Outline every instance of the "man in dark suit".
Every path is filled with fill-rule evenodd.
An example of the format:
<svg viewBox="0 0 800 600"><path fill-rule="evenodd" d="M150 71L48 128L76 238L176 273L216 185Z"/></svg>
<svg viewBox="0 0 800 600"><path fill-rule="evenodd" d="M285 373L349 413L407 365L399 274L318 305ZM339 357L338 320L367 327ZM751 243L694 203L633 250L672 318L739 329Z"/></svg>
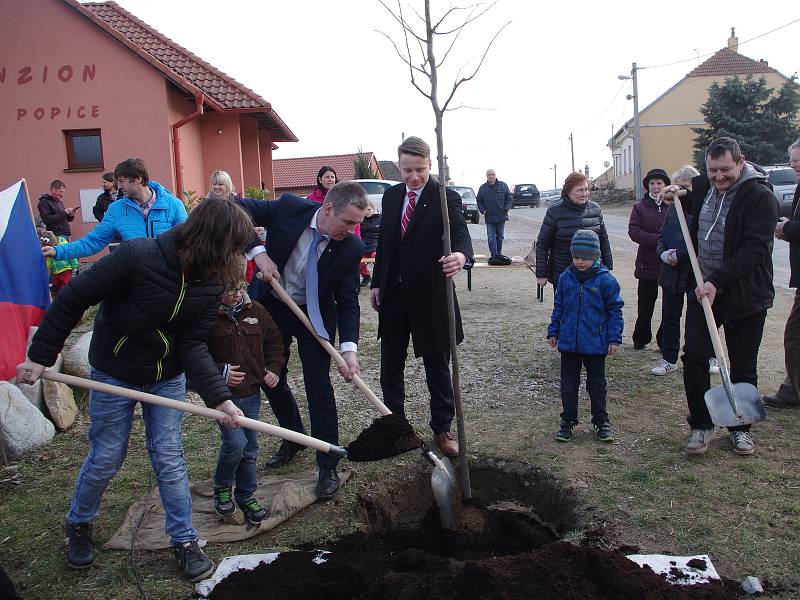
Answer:
<svg viewBox="0 0 800 600"><path fill-rule="evenodd" d="M448 190L447 195L452 253L444 257L442 247L443 223L438 182L430 178L430 147L418 137L408 137L398 148L400 173L404 183L385 191L382 202L383 215L372 280L371 305L379 314L379 337L381 341L381 364L380 379L385 403L392 412L403 414L405 397L404 374L409 338L413 339L414 356L423 358L430 398L431 416L430 424L437 444L444 454L451 457L459 455L459 448L449 431L454 414L453 390L449 367L449 323L446 296L446 285L454 285L450 279L472 260L473 251L468 229L461 212L461 200L457 193ZM461 321L456 302L457 342L464 340Z"/></svg>
<svg viewBox="0 0 800 600"><path fill-rule="evenodd" d="M352 182L341 182L330 189L322 205L287 193L276 201L243 199L237 202L251 215L256 226L266 227L269 251L259 246L248 253L256 262L264 277L280 276L288 293L308 315L319 335L333 342L338 325L341 348L347 367L339 367L339 371L347 380L360 371L356 357L360 315L358 299L358 266L365 249L361 240L353 235L355 228L363 219L368 200L362 186ZM286 361L277 386L265 392L281 427L304 432L296 401L287 383L288 360L292 338L296 338L302 367L313 436L338 446L338 420L333 388L330 379L330 356L284 303L270 292L261 299L282 332ZM317 497L332 498L339 486L335 457L319 452L316 458L319 469L319 477L316 489ZM270 459L268 466L277 467L287 463L300 447L283 441L277 454Z"/></svg>

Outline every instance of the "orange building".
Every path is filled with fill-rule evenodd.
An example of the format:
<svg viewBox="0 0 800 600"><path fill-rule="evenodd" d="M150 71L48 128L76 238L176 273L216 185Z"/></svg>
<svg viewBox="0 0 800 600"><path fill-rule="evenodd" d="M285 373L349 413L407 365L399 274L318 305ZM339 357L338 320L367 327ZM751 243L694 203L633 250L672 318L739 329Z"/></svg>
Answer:
<svg viewBox="0 0 800 600"><path fill-rule="evenodd" d="M210 172L219 168L229 172L238 192L252 186L274 190L272 156L275 142L298 140L265 99L156 31L114 2L80 3L74 0L3 0L0 22L0 129L3 133L0 148L0 190L23 177L28 181L34 206L39 195L47 192L51 180L60 178L66 185L65 205L83 207L73 223L73 238L81 237L96 224L91 209L100 187L100 176L126 157L141 157L147 164L152 178L179 195L184 189L206 194Z"/></svg>

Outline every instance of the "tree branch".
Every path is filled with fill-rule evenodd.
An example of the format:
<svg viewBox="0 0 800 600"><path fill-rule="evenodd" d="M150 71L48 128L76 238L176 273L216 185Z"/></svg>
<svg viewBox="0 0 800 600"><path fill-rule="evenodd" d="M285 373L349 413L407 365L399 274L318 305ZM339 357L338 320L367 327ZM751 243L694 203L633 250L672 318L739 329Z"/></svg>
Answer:
<svg viewBox="0 0 800 600"><path fill-rule="evenodd" d="M428 77L428 73L423 69L416 66L411 63L409 58L402 54L400 50L390 36L383 32L379 30L373 30L387 38L391 44L394 48L396 52L399 57L410 69L415 70Z"/></svg>
<svg viewBox="0 0 800 600"><path fill-rule="evenodd" d="M394 13L394 11L388 7L384 0L377 0L389 13L392 17L403 29L406 34L410 34L414 37L421 42L425 42L426 40L420 37L407 25L405 21L402 17L402 11L400 11L400 16Z"/></svg>
<svg viewBox="0 0 800 600"><path fill-rule="evenodd" d="M450 94L445 102L442 106L442 110L445 111L453 98L459 86L463 83L469 81L475 77L480 69L487 55L493 44L502 32L510 23L510 21L508 21L497 31L488 44L481 58L479 63L469 77L463 77L457 80L452 89Z"/></svg>
<svg viewBox="0 0 800 600"><path fill-rule="evenodd" d="M441 35L448 35L463 28L470 23L474 21L490 10L496 5L499 0L494 0L489 6L473 17L472 15L474 12L480 5L480 4L475 5L471 7L472 11L467 19L458 27L448 31L442 32L435 32L436 34Z"/></svg>

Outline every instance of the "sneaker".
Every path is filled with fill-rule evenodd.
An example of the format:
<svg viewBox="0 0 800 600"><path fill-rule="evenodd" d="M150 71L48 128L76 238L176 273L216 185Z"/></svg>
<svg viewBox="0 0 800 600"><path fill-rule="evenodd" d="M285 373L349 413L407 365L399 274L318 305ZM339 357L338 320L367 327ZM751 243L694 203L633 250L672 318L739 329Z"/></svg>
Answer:
<svg viewBox="0 0 800 600"><path fill-rule="evenodd" d="M717 359L715 358L711 358L708 360L709 368L709 373L712 374L719 374L720 371Z"/></svg>
<svg viewBox="0 0 800 600"><path fill-rule="evenodd" d="M217 514L224 517L234 514L236 510L236 506L233 501L231 487L227 486L214 486L214 506Z"/></svg>
<svg viewBox="0 0 800 600"><path fill-rule="evenodd" d="M180 567L185 577L192 582L197 582L210 576L214 570L214 562L205 555L199 546L197 540L177 544L172 547L172 552Z"/></svg>
<svg viewBox="0 0 800 600"><path fill-rule="evenodd" d="M94 561L96 557L92 538L92 528L91 524L71 524L67 523L66 528L66 539L65 537L66 551L65 556L68 566L73 569L84 569L89 567Z"/></svg>
<svg viewBox="0 0 800 600"><path fill-rule="evenodd" d="M634 344L633 346L635 350L643 350L646 348L646 344L642 343L634 342Z"/></svg>
<svg viewBox="0 0 800 600"><path fill-rule="evenodd" d="M615 437L612 429L609 423L605 422L598 425L594 425L594 430L597 436L599 441L606 443L610 443L614 441Z"/></svg>
<svg viewBox="0 0 800 600"><path fill-rule="evenodd" d="M253 497L245 503L239 505L243 512L246 520L253 525L259 525L268 515L267 510L260 506L260 505Z"/></svg>
<svg viewBox="0 0 800 600"><path fill-rule="evenodd" d="M713 439L714 433L714 428L705 430L703 429L692 429L690 435L689 439L684 449L687 454L702 454L707 451L710 440Z"/></svg>
<svg viewBox="0 0 800 600"><path fill-rule="evenodd" d="M573 431L576 424L570 421L562 420L560 428L555 437L556 441L566 442L572 439L573 435Z"/></svg>
<svg viewBox="0 0 800 600"><path fill-rule="evenodd" d="M739 455L752 455L755 451L753 439L749 432L734 430L736 431L731 431L729 436L735 453Z"/></svg>
<svg viewBox="0 0 800 600"><path fill-rule="evenodd" d="M677 372L677 363L670 363L666 360L662 359L659 364L655 367L651 369L651 374L659 376L663 376L672 373Z"/></svg>

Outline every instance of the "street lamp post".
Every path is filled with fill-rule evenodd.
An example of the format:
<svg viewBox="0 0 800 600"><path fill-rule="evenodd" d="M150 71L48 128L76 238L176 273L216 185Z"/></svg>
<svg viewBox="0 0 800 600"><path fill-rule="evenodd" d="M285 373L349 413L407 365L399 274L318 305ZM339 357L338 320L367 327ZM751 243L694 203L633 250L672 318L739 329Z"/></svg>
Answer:
<svg viewBox="0 0 800 600"><path fill-rule="evenodd" d="M641 162L640 127L638 97L637 64L633 62L630 76L620 75L617 77L621 80L629 79L632 80L633 94L626 97L633 100L634 104L634 169L635 199L641 198L643 194L642 185Z"/></svg>
<svg viewBox="0 0 800 600"><path fill-rule="evenodd" d="M554 192L557 188L558 190L557 173L557 164L554 164L550 169L554 171Z"/></svg>

